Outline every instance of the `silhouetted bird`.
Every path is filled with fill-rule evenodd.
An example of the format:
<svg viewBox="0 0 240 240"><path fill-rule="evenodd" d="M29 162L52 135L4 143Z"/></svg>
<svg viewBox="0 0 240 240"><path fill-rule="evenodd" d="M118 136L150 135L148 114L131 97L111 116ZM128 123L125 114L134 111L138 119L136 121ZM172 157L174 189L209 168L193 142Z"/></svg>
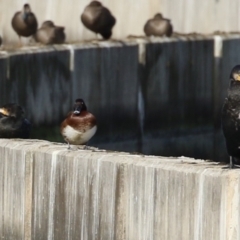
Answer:
<svg viewBox="0 0 240 240"><path fill-rule="evenodd" d="M116 22L116 20L109 10L105 7L98 1L92 1L84 10L84 11L81 16L81 20L85 27L94 32L98 34L98 33L101 34L104 39L108 39L111 37L112 33L112 29Z"/></svg>
<svg viewBox="0 0 240 240"><path fill-rule="evenodd" d="M24 112L21 106L20 106L15 103L10 103L3 105L0 109L0 138L29 138L31 128L31 124L30 123L24 116Z"/></svg>
<svg viewBox="0 0 240 240"><path fill-rule="evenodd" d="M44 21L41 27L42 28L39 28L34 36L34 39L38 42L39 42L43 44L59 44L64 43L65 39L64 27L53 25L55 24L51 21Z"/></svg>
<svg viewBox="0 0 240 240"><path fill-rule="evenodd" d="M161 13L157 13L152 19L148 20L144 26L144 31L147 37L152 35L155 36L163 36L165 35L169 37L171 36L173 32L173 28L170 20L168 19L163 18L163 16Z"/></svg>
<svg viewBox="0 0 240 240"><path fill-rule="evenodd" d="M222 126L223 132L225 139L228 153L230 157L230 168L233 168L235 163L239 163L240 157L240 65L236 65L232 70L230 76L230 85L228 91L228 95L223 106L222 113Z"/></svg>
<svg viewBox="0 0 240 240"><path fill-rule="evenodd" d="M29 4L24 4L23 9L24 10L15 13L12 19L12 26L16 33L17 33L20 39L21 36L25 37L28 37L36 33L38 25L37 20L34 14L34 13L31 12L31 9Z"/></svg>
<svg viewBox="0 0 240 240"><path fill-rule="evenodd" d="M93 136L96 133L97 127L96 119L94 115L87 111L87 107L82 99L76 99L73 109L73 111L69 112L66 119L61 123L61 133L64 139L68 144L68 148L70 148L69 144L78 145L86 144Z"/></svg>

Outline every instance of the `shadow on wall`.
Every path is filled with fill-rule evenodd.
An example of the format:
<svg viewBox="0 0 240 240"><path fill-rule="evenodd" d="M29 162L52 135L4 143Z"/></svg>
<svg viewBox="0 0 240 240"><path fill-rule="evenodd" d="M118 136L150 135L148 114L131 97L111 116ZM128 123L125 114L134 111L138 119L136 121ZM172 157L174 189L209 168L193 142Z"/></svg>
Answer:
<svg viewBox="0 0 240 240"><path fill-rule="evenodd" d="M231 65L229 68L223 65L232 56L223 56L217 67L213 56L214 44L213 39L190 39L179 40L149 42L142 40L145 51L144 62L139 62L139 43L131 41L127 42L98 42L94 44L72 46L73 51L63 47L54 50L50 47L46 47L33 51L27 50L20 53L11 53L8 58L4 57L0 59L1 79L3 88L0 89L1 103L12 101L16 101L25 107L28 119L32 120L33 126L32 137L54 141L63 141L59 131L60 124L70 110L75 99L80 97L84 99L90 112L94 113L98 121L98 131L88 144L111 150L117 150L169 156L188 156L198 158L225 161L227 157L224 141L216 114L218 114L223 101L222 97L226 92L225 84L228 80L226 73L232 68L231 61L226 65ZM227 48L233 48L240 40L230 43L232 40L223 40L223 46ZM216 67L219 77L219 88L215 89ZM73 62L73 71L70 70L70 66Z"/></svg>
<svg viewBox="0 0 240 240"><path fill-rule="evenodd" d="M72 99L69 98L69 92L71 91L69 82L71 81L71 73L69 69L69 51L53 51L49 52L43 52L42 54L36 53L29 54L13 55L9 57L10 73L9 79L6 80L9 90L9 98L13 101L18 101L25 107L30 119L37 126L43 123L48 124L54 124L59 123L59 119L63 117Z"/></svg>

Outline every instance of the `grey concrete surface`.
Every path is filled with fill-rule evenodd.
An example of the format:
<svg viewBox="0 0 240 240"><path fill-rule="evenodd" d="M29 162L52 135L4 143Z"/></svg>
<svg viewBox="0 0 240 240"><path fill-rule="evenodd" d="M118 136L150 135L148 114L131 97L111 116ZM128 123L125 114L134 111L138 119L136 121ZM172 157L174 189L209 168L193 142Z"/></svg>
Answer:
<svg viewBox="0 0 240 240"><path fill-rule="evenodd" d="M238 169L230 170L224 165L208 161L197 160L184 157L172 158L130 154L125 152L114 152L93 148L86 150L75 147L68 151L65 144L36 140L0 139L0 207L2 214L0 221L0 238L5 239L56 239L60 240L75 239L116 239L121 240L130 239L207 240L225 240L240 239L239 224L240 174Z"/></svg>

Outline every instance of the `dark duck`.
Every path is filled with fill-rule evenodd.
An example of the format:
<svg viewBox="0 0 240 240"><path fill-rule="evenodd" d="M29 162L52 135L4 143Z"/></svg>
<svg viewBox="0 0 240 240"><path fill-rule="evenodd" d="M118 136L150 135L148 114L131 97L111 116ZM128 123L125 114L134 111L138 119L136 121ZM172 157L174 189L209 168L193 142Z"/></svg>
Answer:
<svg viewBox="0 0 240 240"><path fill-rule="evenodd" d="M107 8L102 5L99 1L93 1L88 5L87 5L83 12L81 16L81 20L85 27L94 32L97 34L99 33L104 39L108 39L111 37L112 33L112 29L116 22L115 18Z"/></svg>
<svg viewBox="0 0 240 240"><path fill-rule="evenodd" d="M12 26L15 32L18 34L19 38L22 36L24 37L28 37L36 33L38 25L37 19L36 18L33 12L31 12L31 9L29 4L24 4L22 11L16 12L13 17L12 20Z"/></svg>
<svg viewBox="0 0 240 240"><path fill-rule="evenodd" d="M24 112L22 107L15 103L10 103L3 105L0 109L0 138L29 138L30 134L31 126L30 122L24 117Z"/></svg>
<svg viewBox="0 0 240 240"><path fill-rule="evenodd" d="M61 133L64 139L68 144L68 148L70 148L69 144L78 145L82 145L87 143L94 135L96 133L97 127L96 119L94 115L87 111L87 108L83 99L76 99L73 109L73 111L69 112L66 118L61 124Z"/></svg>
<svg viewBox="0 0 240 240"><path fill-rule="evenodd" d="M227 150L230 157L230 168L233 168L235 163L239 164L240 162L240 65L236 65L232 70L230 76L230 85L228 90L228 94L223 106L222 113L222 128L226 143Z"/></svg>
<svg viewBox="0 0 240 240"><path fill-rule="evenodd" d="M160 13L157 13L152 19L148 20L144 26L144 31L147 37L152 35L155 36L160 36L160 37L165 35L169 37L171 36L173 32L173 28L170 20L165 18L162 17L164 16Z"/></svg>
<svg viewBox="0 0 240 240"><path fill-rule="evenodd" d="M64 43L65 39L64 27L60 26L56 26L53 22L48 20L49 21L44 21L41 27L39 28L34 36L34 39L38 42L42 43L43 44L59 44Z"/></svg>

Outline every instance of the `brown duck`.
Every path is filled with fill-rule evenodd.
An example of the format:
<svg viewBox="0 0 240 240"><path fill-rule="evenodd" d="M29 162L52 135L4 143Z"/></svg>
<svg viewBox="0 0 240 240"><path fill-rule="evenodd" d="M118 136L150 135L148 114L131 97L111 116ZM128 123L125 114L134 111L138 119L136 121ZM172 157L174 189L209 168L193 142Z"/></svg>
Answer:
<svg viewBox="0 0 240 240"><path fill-rule="evenodd" d="M173 28L169 19L163 18L163 16L161 13L157 13L153 18L147 21L144 27L144 31L147 37L152 35L155 36L163 36L165 35L169 37L172 35L173 29Z"/></svg>
<svg viewBox="0 0 240 240"><path fill-rule="evenodd" d="M19 38L22 36L24 37L28 37L32 35L37 32L38 23L34 13L31 12L31 9L29 4L24 4L23 9L24 10L15 13L12 19L12 26L15 32L18 34Z"/></svg>
<svg viewBox="0 0 240 240"><path fill-rule="evenodd" d="M116 22L116 20L109 10L105 7L98 1L92 1L84 10L84 11L81 16L81 20L85 27L94 32L97 34L101 34L104 39L108 39L111 37L112 33L112 29Z"/></svg>
<svg viewBox="0 0 240 240"><path fill-rule="evenodd" d="M69 112L66 119L61 123L61 133L64 138L64 139L68 144L68 148L70 148L70 144L77 145L81 145L85 144L93 137L96 132L97 128L97 124L96 119L94 115L87 111L87 108L83 99L76 99L73 109L73 111Z"/></svg>
<svg viewBox="0 0 240 240"><path fill-rule="evenodd" d="M35 40L43 44L59 44L64 43L65 39L64 27L53 25L55 24L51 21L44 21L41 27L42 28L39 28L34 36Z"/></svg>

